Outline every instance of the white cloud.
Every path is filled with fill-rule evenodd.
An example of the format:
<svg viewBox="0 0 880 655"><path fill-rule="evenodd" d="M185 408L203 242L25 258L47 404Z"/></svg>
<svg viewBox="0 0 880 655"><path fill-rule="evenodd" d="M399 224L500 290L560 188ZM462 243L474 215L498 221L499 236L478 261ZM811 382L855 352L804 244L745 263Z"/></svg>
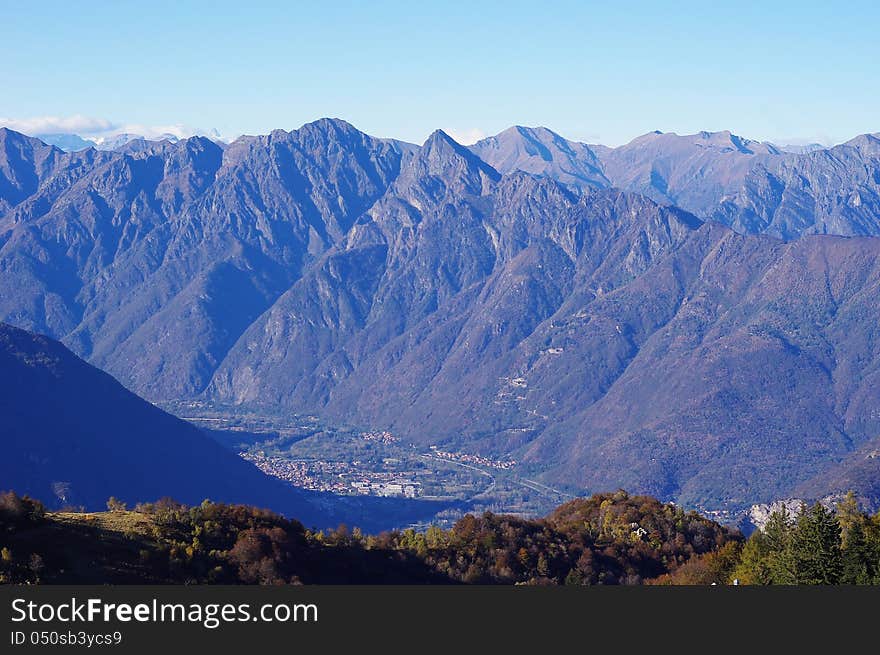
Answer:
<svg viewBox="0 0 880 655"><path fill-rule="evenodd" d="M222 136L215 130L207 130L179 123L163 125L149 125L134 123L116 122L101 118L74 115L67 117L46 116L16 119L0 117L0 127L6 127L30 135L53 134L75 134L99 143L121 134L130 134L144 137L148 139L158 139L170 134L180 139L198 135L223 140Z"/></svg>
<svg viewBox="0 0 880 655"><path fill-rule="evenodd" d="M488 136L484 131L477 128L470 128L460 129L451 128L443 130L459 144L466 145L471 145Z"/></svg>
<svg viewBox="0 0 880 655"><path fill-rule="evenodd" d="M16 131L31 135L37 134L70 133L78 134L82 136L115 130L116 125L109 120L78 115L66 117L48 116L17 119L0 117L0 125Z"/></svg>

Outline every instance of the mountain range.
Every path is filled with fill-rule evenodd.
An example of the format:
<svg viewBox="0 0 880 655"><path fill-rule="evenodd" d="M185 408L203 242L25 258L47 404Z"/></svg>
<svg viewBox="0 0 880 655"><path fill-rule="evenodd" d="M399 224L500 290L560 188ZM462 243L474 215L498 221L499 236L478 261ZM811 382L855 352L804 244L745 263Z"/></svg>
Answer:
<svg viewBox="0 0 880 655"><path fill-rule="evenodd" d="M880 134L865 134L833 148L807 147L791 152L768 143L749 140L726 132L702 132L692 135L651 132L619 148L572 143L543 128L518 127L477 143L471 149L504 174L518 170L549 177L573 186L613 187L642 194L660 203L676 205L705 219L720 222L744 233L763 233L789 240L804 234L880 235L878 213Z"/></svg>
<svg viewBox="0 0 880 655"><path fill-rule="evenodd" d="M615 149L569 141L547 129L516 127L466 148L438 130L421 146L368 136L341 120L323 119L297 130L239 139L224 148L205 138L131 144L115 151L64 152L33 138L0 128L0 321L50 335L151 402L199 399L271 410L313 413L328 421L392 430L414 441L514 457L546 483L586 492L621 487L696 506L739 507L807 489L818 497L860 480L863 495L876 495L875 456L880 430L880 354L876 321L880 286L880 137L867 134L834 148L795 153L723 132L685 136L651 133Z"/></svg>

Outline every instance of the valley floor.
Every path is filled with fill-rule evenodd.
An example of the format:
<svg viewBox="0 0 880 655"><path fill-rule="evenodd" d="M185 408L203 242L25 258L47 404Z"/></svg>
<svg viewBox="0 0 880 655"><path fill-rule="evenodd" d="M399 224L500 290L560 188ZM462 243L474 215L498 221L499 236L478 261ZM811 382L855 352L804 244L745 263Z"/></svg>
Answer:
<svg viewBox="0 0 880 655"><path fill-rule="evenodd" d="M313 416L278 417L198 403L168 405L167 409L204 430L214 438L266 473L299 488L344 496L374 496L403 498L414 501L440 501L448 506L435 514L405 526L423 530L432 524L447 528L467 512L495 512L530 518L544 515L560 504L575 497L566 491L553 488L535 480L536 473L510 458L493 458L455 450L446 446L425 446L405 441L387 431L324 426Z"/></svg>

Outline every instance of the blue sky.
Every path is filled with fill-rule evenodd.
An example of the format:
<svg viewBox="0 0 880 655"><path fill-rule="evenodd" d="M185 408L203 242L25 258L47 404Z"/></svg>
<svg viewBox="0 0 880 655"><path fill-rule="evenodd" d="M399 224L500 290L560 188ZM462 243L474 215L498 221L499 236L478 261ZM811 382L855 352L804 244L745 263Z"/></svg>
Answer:
<svg viewBox="0 0 880 655"><path fill-rule="evenodd" d="M616 145L653 129L683 133L727 129L747 137L784 142L806 141L841 142L859 133L880 131L880 41L876 33L880 10L875 2L519 2L390 2L81 2L0 2L4 18L0 46L0 119L14 127L69 126L75 132L217 129L226 136L294 128L324 115L344 118L371 134L421 142L434 128L443 128L465 141L515 125L545 125L569 138Z"/></svg>

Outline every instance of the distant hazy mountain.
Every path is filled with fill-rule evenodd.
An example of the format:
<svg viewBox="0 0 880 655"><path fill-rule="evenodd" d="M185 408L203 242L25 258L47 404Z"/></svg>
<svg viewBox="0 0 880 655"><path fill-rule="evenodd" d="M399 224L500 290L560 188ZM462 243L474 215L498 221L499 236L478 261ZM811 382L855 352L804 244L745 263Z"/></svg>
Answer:
<svg viewBox="0 0 880 655"><path fill-rule="evenodd" d="M569 141L546 128L532 128L515 126L497 135L480 141L469 147L471 151L502 173L522 171L541 176L546 176L570 185L603 188L612 185L602 172L602 165L591 148L585 144Z"/></svg>
<svg viewBox="0 0 880 655"><path fill-rule="evenodd" d="M65 152L75 152L90 148L101 150L116 150L134 141L167 141L174 143L179 140L176 136L169 134L164 134L155 139L149 140L142 135L130 133L121 133L114 136L85 139L75 134L41 134L34 137L45 143L56 147Z"/></svg>
<svg viewBox="0 0 880 655"><path fill-rule="evenodd" d="M90 147L100 150L116 150L130 145L134 142L148 143L166 141L174 143L180 140L178 136L170 133L164 133L157 136L148 137L144 135L135 133L122 133L106 136L84 138L76 134L54 133L52 134L38 134L33 136L46 144L54 146L65 152L76 152ZM224 143L220 135L215 129L205 136L218 143Z"/></svg>
<svg viewBox="0 0 880 655"><path fill-rule="evenodd" d="M96 147L101 150L116 150L134 141L147 142L153 141L157 142L166 141L172 143L179 141L178 137L169 133L162 134L157 137L149 139L143 135L132 133L121 133L107 137L95 138Z"/></svg>
<svg viewBox="0 0 880 655"><path fill-rule="evenodd" d="M781 152L769 144L748 140L726 132L704 132L682 136L672 133L653 132L642 136L619 148L599 148L597 152L602 162L604 173L615 187L641 193L659 202L677 205L700 216L709 216L724 196L738 189L750 169L760 162L771 160L780 156Z"/></svg>
<svg viewBox="0 0 880 655"><path fill-rule="evenodd" d="M782 497L830 466L841 465L880 431L876 306L880 306L880 239L807 236L787 243L757 231L793 238L803 233L879 234L877 139L869 135L833 149L797 156L726 133L680 136L652 134L614 150L572 144L546 130L517 128L467 149L439 131L420 147L367 136L343 121L323 119L295 131L241 138L224 148L205 138L143 143L119 151L66 153L8 130L0 130L0 319L52 335L150 400L208 399L316 414L332 422L387 428L416 441L514 456L547 482L585 491L621 487L695 504L745 506ZM677 208L672 202L698 208L744 234Z"/></svg>
<svg viewBox="0 0 880 655"><path fill-rule="evenodd" d="M776 144L775 147L782 152L797 154L804 154L815 151L827 149L829 146L818 143L811 143L807 144L790 144L780 145Z"/></svg>
<svg viewBox="0 0 880 655"><path fill-rule="evenodd" d="M774 158L782 153L772 145L747 140L727 132L710 133L706 132L683 136L669 133L651 132L617 148L572 142L544 128L526 128L516 127L477 143L471 149L504 174L518 170L549 177L566 184L581 187L614 187L639 193L664 204L675 204L699 215L710 215L725 195L740 186L750 168L760 161Z"/></svg>
<svg viewBox="0 0 880 655"><path fill-rule="evenodd" d="M78 135L74 134L66 134L57 133L53 134L39 134L34 136L46 144L54 146L66 152L73 152L97 146L95 141L88 139L84 139Z"/></svg>
<svg viewBox="0 0 880 655"><path fill-rule="evenodd" d="M573 187L613 187L639 193L661 203L676 205L702 218L721 222L743 233L765 233L791 240L803 234L880 235L877 203L880 166L876 135L864 135L834 148L816 147L780 148L768 143L752 141L726 132L702 132L692 135L651 132L617 148L569 142L545 129L513 128L472 146L472 150L505 174L517 170L550 177Z"/></svg>

